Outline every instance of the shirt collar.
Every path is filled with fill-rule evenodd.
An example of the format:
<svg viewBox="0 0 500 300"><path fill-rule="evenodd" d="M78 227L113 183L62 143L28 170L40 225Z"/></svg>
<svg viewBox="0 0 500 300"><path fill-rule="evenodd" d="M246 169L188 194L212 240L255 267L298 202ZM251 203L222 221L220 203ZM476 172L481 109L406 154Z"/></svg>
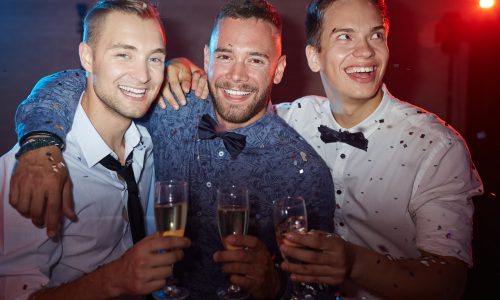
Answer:
<svg viewBox="0 0 500 300"><path fill-rule="evenodd" d="M89 168L97 164L103 158L110 154L114 157L118 158L116 154L111 149L104 141L92 124L86 113L81 105L81 101L84 93L82 93L75 115L71 131L76 138L76 142L79 146ZM124 137L125 141L125 157L127 157L141 141L141 135L137 127L133 121L125 133Z"/></svg>
<svg viewBox="0 0 500 300"><path fill-rule="evenodd" d="M322 109L328 120L329 126L334 129L339 130L352 132L363 132L366 136L371 134L378 128L380 124L384 122L383 116L386 115L386 112L389 107L390 99L391 96L386 87L384 83L381 88L383 93L383 97L381 101L375 110L366 118L361 122L355 126L351 128L347 129L339 125L333 116L331 110L330 101L323 101L322 105Z"/></svg>

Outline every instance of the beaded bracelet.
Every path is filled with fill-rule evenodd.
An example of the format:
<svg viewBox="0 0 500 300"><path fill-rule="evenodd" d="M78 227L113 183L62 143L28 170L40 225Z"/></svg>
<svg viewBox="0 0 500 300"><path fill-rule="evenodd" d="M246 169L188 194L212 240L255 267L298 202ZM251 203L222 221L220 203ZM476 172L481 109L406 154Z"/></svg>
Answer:
<svg viewBox="0 0 500 300"><path fill-rule="evenodd" d="M44 133L42 137L38 135L34 137L29 137L23 140L23 142L20 147L19 151L18 151L15 156L18 160L20 156L25 153L42 147L51 146L56 146L62 150L64 148L64 144L60 138L52 134Z"/></svg>

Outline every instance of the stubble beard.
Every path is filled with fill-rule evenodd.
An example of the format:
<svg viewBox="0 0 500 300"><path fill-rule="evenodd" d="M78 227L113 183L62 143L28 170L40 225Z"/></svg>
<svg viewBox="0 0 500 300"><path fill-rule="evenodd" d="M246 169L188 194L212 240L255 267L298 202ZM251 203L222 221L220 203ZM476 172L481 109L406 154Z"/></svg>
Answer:
<svg viewBox="0 0 500 300"><path fill-rule="evenodd" d="M216 88L209 84L209 89L213 99L213 104L218 114L224 121L235 124L239 124L244 123L248 121L259 113L263 109L264 109L268 101L271 90L271 87L267 87L266 89L259 93L259 90L257 88L243 85L243 90L251 90L257 93L254 99L249 103L243 106L239 105L223 103L217 96L214 89L217 89L217 87L230 88L229 86L222 84L216 84Z"/></svg>

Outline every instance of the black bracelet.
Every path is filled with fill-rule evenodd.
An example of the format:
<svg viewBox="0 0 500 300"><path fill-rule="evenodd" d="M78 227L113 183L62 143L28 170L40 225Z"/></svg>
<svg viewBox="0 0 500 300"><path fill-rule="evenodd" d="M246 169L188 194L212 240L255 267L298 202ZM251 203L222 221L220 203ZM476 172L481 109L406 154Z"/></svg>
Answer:
<svg viewBox="0 0 500 300"><path fill-rule="evenodd" d="M15 156L18 160L20 156L27 152L40 148L48 146L56 146L62 150L64 149L64 144L60 138L54 135L50 134L44 134L44 136L31 137L25 138L19 150Z"/></svg>

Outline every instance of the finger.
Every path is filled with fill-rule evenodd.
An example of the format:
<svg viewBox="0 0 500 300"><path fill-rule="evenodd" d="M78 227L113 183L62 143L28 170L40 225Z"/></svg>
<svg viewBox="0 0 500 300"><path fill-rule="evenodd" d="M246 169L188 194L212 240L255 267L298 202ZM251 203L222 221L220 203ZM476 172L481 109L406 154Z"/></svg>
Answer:
<svg viewBox="0 0 500 300"><path fill-rule="evenodd" d="M251 290L255 287L257 283L256 283L255 279L250 277L236 274L232 274L230 277L230 281L231 283L240 287L246 290Z"/></svg>
<svg viewBox="0 0 500 300"><path fill-rule="evenodd" d="M70 220L74 222L77 221L78 218L75 211L74 210L74 203L72 195L72 184L70 179L68 175L68 179L65 183L63 188L62 201L62 206L63 214Z"/></svg>
<svg viewBox="0 0 500 300"><path fill-rule="evenodd" d="M163 250L178 249L182 249L186 248L190 246L190 240L184 237L175 237L171 236L163 237L157 237L152 236L149 241L150 245L149 245L151 252L155 252Z"/></svg>
<svg viewBox="0 0 500 300"><path fill-rule="evenodd" d="M173 264L183 259L184 255L183 251L181 250L171 250L171 251L159 253L155 253L150 257L152 257L150 266L154 268L163 268L167 267L171 268ZM169 272L173 271L170 268Z"/></svg>
<svg viewBox="0 0 500 300"><path fill-rule="evenodd" d="M331 250L336 247L336 245L341 241L337 241L334 239L340 239L332 234L318 231L313 231L305 234L297 233L288 233L285 238L293 243L301 245L308 248L319 250Z"/></svg>
<svg viewBox="0 0 500 300"><path fill-rule="evenodd" d="M44 226L45 220L46 196L45 193L41 192L43 193L33 193L31 197L31 201L29 214L29 218L31 218L33 223L34 224L38 227Z"/></svg>
<svg viewBox="0 0 500 300"><path fill-rule="evenodd" d="M169 85L167 84L163 90L162 95L163 99L165 100L171 105L174 110L178 110L179 109L179 105L169 89Z"/></svg>
<svg viewBox="0 0 500 300"><path fill-rule="evenodd" d="M184 94L186 94L190 92L191 88L191 83L188 81L182 81L181 83L181 87L183 91Z"/></svg>
<svg viewBox="0 0 500 300"><path fill-rule="evenodd" d="M158 106L162 109L166 109L167 107L166 102L164 101L166 101L162 93L160 93L158 97L157 102Z"/></svg>
<svg viewBox="0 0 500 300"><path fill-rule="evenodd" d="M165 277L156 279L145 283L144 288L143 294L148 294L159 290L166 286L166 278L170 276L170 275Z"/></svg>
<svg viewBox="0 0 500 300"><path fill-rule="evenodd" d="M29 214L32 190L31 189L31 185L27 183L25 187L20 189L19 199L18 200L16 208L19 213L25 217L29 217Z"/></svg>
<svg viewBox="0 0 500 300"><path fill-rule="evenodd" d="M342 254L335 252L331 252L319 251L314 249L306 248L302 248L293 246L282 245L280 248L281 252L287 257L296 259L302 262L310 264L315 264L319 265L321 264L330 265L336 262L342 258Z"/></svg>
<svg viewBox="0 0 500 300"><path fill-rule="evenodd" d="M206 100L209 94L209 91L208 78L206 73L203 73L203 75L201 75L197 89L197 93L201 93L200 99L201 98ZM203 82L203 84L200 83Z"/></svg>
<svg viewBox="0 0 500 300"><path fill-rule="evenodd" d="M168 75L167 76L167 83L164 88L163 92L169 102L173 107L172 100L178 105L185 105L186 101L183 90L181 86L181 82L185 82L191 83L191 74L187 72L183 71L179 71L174 68L168 67L167 70ZM173 93L179 101L179 103L177 103L172 95ZM170 97L165 93L168 90ZM186 91L189 92L189 87Z"/></svg>
<svg viewBox="0 0 500 300"><path fill-rule="evenodd" d="M186 100L183 89L182 88L180 83L179 82L175 83L169 82L170 89L175 96L179 101L180 106L181 105L185 105L186 104ZM189 88L188 91L189 93Z"/></svg>
<svg viewBox="0 0 500 300"><path fill-rule="evenodd" d="M252 265L248 263L236 262L227 262L229 263L224 263L221 268L224 273L229 274L240 274L249 275L253 273L252 271L253 267Z"/></svg>
<svg viewBox="0 0 500 300"><path fill-rule="evenodd" d="M47 197L47 234L49 238L54 238L58 234L60 226L61 216L62 198L61 191L57 188L53 188L48 190Z"/></svg>
<svg viewBox="0 0 500 300"><path fill-rule="evenodd" d="M249 235L230 235L225 238L225 242L230 245L237 248L248 248L252 249L259 250L263 247L263 245L256 237Z"/></svg>
<svg viewBox="0 0 500 300"><path fill-rule="evenodd" d="M19 183L18 185L19 180L19 176L15 176L15 170L14 173L12 177L11 178L10 184L9 199L9 203L12 207L17 208L19 202L20 192Z"/></svg>

